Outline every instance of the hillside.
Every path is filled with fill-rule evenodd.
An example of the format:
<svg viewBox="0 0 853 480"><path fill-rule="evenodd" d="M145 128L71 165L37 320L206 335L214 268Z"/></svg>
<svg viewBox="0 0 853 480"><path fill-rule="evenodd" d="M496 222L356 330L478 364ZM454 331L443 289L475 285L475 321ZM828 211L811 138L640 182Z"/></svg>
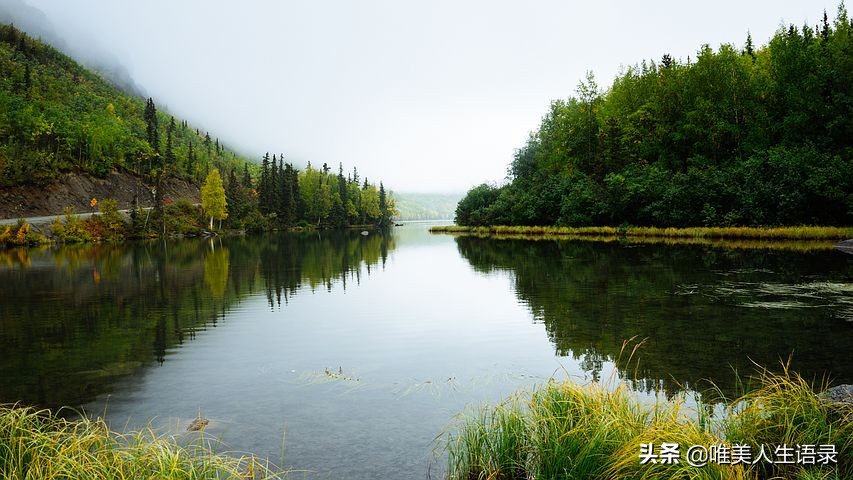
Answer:
<svg viewBox="0 0 853 480"><path fill-rule="evenodd" d="M222 146L218 139L199 129L156 109L156 104L125 93L51 46L34 39L9 24L0 27L0 187L23 185L41 186L49 184L65 172L74 172L102 178L115 169L132 171L141 176L152 176L161 172L198 183L211 168L236 166L242 170L245 159Z"/></svg>
<svg viewBox="0 0 853 480"><path fill-rule="evenodd" d="M802 224L853 225L853 81L853 26L842 3L833 22L824 12L819 26L782 26L765 46L757 47L748 34L741 47L726 43L716 50L702 45L695 56L682 60L664 54L659 62L647 62L628 68L603 91L591 73L578 85L575 96L553 102L538 128L518 151L510 167L511 182L501 187L484 184L472 189L460 203L456 222L463 225L635 225L669 227L798 225Z"/></svg>
<svg viewBox="0 0 853 480"><path fill-rule="evenodd" d="M456 206L462 196L461 194L443 194L398 192L394 191L392 194L396 203L396 207L399 212L398 220L447 220L453 218Z"/></svg>

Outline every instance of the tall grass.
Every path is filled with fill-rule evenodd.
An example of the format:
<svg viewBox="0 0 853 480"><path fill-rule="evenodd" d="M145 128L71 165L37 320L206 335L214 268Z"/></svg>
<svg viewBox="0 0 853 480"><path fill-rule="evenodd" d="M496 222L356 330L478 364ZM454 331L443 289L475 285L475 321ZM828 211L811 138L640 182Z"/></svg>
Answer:
<svg viewBox="0 0 853 480"><path fill-rule="evenodd" d="M237 458L214 454L210 443L201 440L188 447L179 446L175 440L158 437L151 429L125 434L112 433L102 420L69 421L58 417L48 411L10 406L0 406L0 480L39 479L128 479L261 479L282 478L273 473L267 464L252 457Z"/></svg>
<svg viewBox="0 0 853 480"><path fill-rule="evenodd" d="M682 398L643 405L633 397L624 383L610 389L597 384L582 386L569 382L550 382L528 394L515 394L499 405L481 407L472 415L462 417L453 432L446 436L450 479L671 479L715 479L719 480L788 478L801 479L848 479L853 477L853 404L830 405L820 399L809 384L800 377L787 371L777 374L762 370L758 389L728 403L715 418L700 407L699 412L690 412ZM764 462L734 465L713 463L700 467L690 466L683 457L691 445L711 446L719 444L749 444L755 450L761 445L834 444L838 451L838 463L829 465L781 465ZM681 462L672 464L639 464L640 445L650 443L659 447L663 442L680 444Z"/></svg>
<svg viewBox="0 0 853 480"><path fill-rule="evenodd" d="M634 237L675 238L785 240L832 240L853 238L853 227L796 226L782 227L701 227L679 228L639 227L630 226L624 227L611 227L607 226L591 227L525 226L505 226L471 227L453 225L432 226L429 232L483 235L541 235L564 236L611 236Z"/></svg>

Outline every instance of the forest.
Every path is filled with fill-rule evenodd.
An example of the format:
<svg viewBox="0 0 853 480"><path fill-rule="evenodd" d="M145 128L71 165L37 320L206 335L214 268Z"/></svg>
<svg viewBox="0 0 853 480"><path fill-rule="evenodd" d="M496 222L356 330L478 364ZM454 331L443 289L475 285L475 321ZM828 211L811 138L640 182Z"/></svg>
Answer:
<svg viewBox="0 0 853 480"><path fill-rule="evenodd" d="M217 184L226 198L226 209L217 216L223 228L257 230L294 227L341 228L353 225L387 225L396 212L393 199L380 182L378 187L359 175L355 168L345 176L341 164L336 175L325 163L320 170L309 165L300 171L280 156L267 154L260 165L226 147L220 139L159 109L152 98L142 99L123 92L51 46L32 38L12 25L0 25L0 188L21 185L44 187L57 180L62 172L75 172L103 178L112 170L125 170L141 177L156 193L164 178L182 178L198 185L207 182L215 170L220 176ZM144 236L198 228L205 223L203 213L157 193L153 218L146 217L145 226L133 224L139 218L132 216L125 236ZM175 217L188 225L175 225Z"/></svg>
<svg viewBox="0 0 853 480"><path fill-rule="evenodd" d="M853 225L853 81L853 38L848 14L842 3L833 22L825 12L819 25L781 26L765 46L756 47L749 33L742 48L724 43L716 51L704 44L694 56L681 61L665 53L659 62L644 61L621 72L608 89L602 90L591 72L579 84L573 97L552 102L539 127L515 153L504 185L483 184L472 188L456 207L457 225L558 225L562 226L625 225L672 227L714 226Z"/></svg>

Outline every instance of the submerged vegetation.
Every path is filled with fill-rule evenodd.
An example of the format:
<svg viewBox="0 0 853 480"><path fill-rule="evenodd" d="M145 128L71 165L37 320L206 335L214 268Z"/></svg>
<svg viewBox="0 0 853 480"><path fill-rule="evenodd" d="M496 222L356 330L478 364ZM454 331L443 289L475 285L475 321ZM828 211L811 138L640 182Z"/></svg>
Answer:
<svg viewBox="0 0 853 480"><path fill-rule="evenodd" d="M0 405L0 478L9 480L70 478L81 479L130 479L153 478L173 480L186 479L270 479L284 477L273 472L268 463L250 456L232 457L214 453L212 443L204 441L204 436L189 446L181 446L176 439L159 437L152 429L122 434L110 431L102 420L87 420L71 421L55 416L51 411Z"/></svg>
<svg viewBox="0 0 853 480"><path fill-rule="evenodd" d="M700 408L692 412L683 398L644 404L635 398L626 384L618 384L614 390L598 384L582 386L570 382L560 383L552 381L528 394L518 394L495 406L486 406L461 419L457 430L447 435L449 475L452 479L592 478L599 479L704 479L727 480L784 478L795 479L846 479L853 475L853 404L828 402L816 395L811 385L800 377L787 371L777 375L764 369L759 378L759 388L727 403L721 410ZM763 445L769 458L779 460L778 446L791 446L791 460L796 445L833 445L837 460L821 465L815 452L813 464L755 461ZM745 445L751 447L749 461L732 464L733 460L707 461L705 466L690 466L685 454L695 444L703 447ZM640 462L643 457L642 445L654 444L653 456L663 443L678 444L680 462Z"/></svg>
<svg viewBox="0 0 853 480"><path fill-rule="evenodd" d="M471 189L456 207L456 223L463 225L651 225L665 227L795 225L853 225L853 92L849 78L853 77L853 26L842 3L833 22L824 13L820 26L787 26L779 29L766 46L756 47L749 35L741 48L727 43L715 51L706 44L685 61L664 54L659 62L647 62L628 68L603 92L591 74L578 86L576 97L554 101L537 130L517 152L509 170L509 183L502 186L484 184Z"/></svg>

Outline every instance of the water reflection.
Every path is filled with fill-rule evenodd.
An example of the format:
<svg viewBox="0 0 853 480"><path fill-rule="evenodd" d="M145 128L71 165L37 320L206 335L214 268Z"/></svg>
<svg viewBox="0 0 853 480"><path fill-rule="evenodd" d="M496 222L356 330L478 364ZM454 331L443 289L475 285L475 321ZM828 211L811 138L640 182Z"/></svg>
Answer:
<svg viewBox="0 0 853 480"><path fill-rule="evenodd" d="M359 281L384 262L396 243L390 237L378 234L365 236L352 232L333 234L294 234L263 237L75 246L50 249L0 249L0 403L15 402L50 407L83 404L111 390L116 380L153 361L164 364L171 350L194 338L197 332L214 326L246 295L264 294L271 307L281 304L302 289L331 288L335 282Z"/></svg>
<svg viewBox="0 0 853 480"><path fill-rule="evenodd" d="M734 370L746 375L754 371L754 363L773 367L792 355L794 369L808 377L818 378L828 374L837 382L853 382L853 365L848 354L853 347L853 261L833 250L802 253L777 250L735 250L696 246L627 245L573 241L494 240L467 236L455 238L459 252L477 272L508 271L514 276L514 290L520 301L528 306L536 322L543 322L558 355L575 357L596 378L604 360L614 360L622 373L641 390L663 390L671 394L683 388L704 389L712 382L729 396L736 391ZM625 339L645 340L630 363L631 344L625 352Z"/></svg>

